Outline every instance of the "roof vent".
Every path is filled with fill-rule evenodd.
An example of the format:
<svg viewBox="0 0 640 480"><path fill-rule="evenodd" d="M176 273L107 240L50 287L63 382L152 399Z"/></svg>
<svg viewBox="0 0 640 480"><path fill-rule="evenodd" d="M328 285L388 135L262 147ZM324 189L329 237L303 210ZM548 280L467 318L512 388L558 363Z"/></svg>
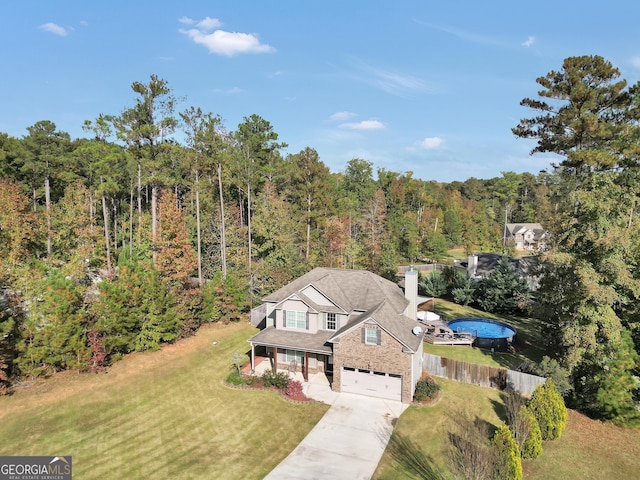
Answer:
<svg viewBox="0 0 640 480"><path fill-rule="evenodd" d="M416 326L412 329L412 333L417 336L421 335L422 331L421 327L420 326Z"/></svg>

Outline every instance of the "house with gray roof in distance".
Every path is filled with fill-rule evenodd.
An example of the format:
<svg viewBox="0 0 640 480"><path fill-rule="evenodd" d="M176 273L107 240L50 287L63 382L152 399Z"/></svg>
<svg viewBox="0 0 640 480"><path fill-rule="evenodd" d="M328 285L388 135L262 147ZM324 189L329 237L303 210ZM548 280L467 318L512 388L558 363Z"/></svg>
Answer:
<svg viewBox="0 0 640 480"><path fill-rule="evenodd" d="M312 374L323 373L330 379L332 390L368 395L410 403L413 397L415 386L422 373L423 336L417 321L417 271L407 272L405 293L394 283L368 271L327 268L316 268L264 298L262 306L252 312L252 321L261 331L248 340L251 346L251 368L255 369L256 351L267 358L273 371L301 371L305 380Z"/></svg>
<svg viewBox="0 0 640 480"><path fill-rule="evenodd" d="M525 250L546 250L546 240L549 234L539 223L507 223L505 227L505 241L515 243L516 249Z"/></svg>
<svg viewBox="0 0 640 480"><path fill-rule="evenodd" d="M469 277L478 281L489 276L496 267L502 256L500 253L478 253L469 255L467 261L456 260L453 267L460 271L466 272ZM524 256L516 258L508 258L509 262L513 269L526 281L530 291L538 290L540 278L537 271L539 266L539 256Z"/></svg>

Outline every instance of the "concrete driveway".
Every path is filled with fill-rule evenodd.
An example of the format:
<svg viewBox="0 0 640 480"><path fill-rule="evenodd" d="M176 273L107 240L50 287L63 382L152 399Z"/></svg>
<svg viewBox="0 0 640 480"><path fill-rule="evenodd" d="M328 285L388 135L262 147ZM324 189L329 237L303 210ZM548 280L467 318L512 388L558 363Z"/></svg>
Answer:
<svg viewBox="0 0 640 480"><path fill-rule="evenodd" d="M351 480L371 478L384 451L393 430L392 421L400 416L406 406L399 402L360 395L345 393L340 393L331 407L323 417L302 441L265 479L272 480L283 480L340 479Z"/></svg>

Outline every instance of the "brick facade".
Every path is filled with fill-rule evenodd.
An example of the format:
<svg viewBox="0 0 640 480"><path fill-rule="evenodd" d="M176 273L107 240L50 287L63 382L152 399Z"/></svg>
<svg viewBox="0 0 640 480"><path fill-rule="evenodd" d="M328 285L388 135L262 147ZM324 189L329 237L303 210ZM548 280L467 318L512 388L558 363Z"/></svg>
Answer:
<svg viewBox="0 0 640 480"><path fill-rule="evenodd" d="M412 375L412 354L403 352L403 345L376 324L365 323L340 337L338 342L334 343L334 372L332 389L339 393L341 382L341 372L343 366L367 370L371 370L402 375L402 402L411 403L413 394ZM380 345L371 345L363 343L361 329L366 328L375 328L381 330Z"/></svg>

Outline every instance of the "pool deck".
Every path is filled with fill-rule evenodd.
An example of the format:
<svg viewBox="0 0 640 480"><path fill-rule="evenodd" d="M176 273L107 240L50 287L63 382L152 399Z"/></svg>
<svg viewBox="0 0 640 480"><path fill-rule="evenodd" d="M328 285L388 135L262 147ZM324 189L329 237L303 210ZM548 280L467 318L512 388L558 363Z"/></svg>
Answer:
<svg viewBox="0 0 640 480"><path fill-rule="evenodd" d="M457 345L472 346L475 340L474 338L466 336L465 337L457 336L457 334L453 336L444 334L424 334L424 340L429 343L435 345L451 345L453 346Z"/></svg>
<svg viewBox="0 0 640 480"><path fill-rule="evenodd" d="M429 322L420 322L425 327L424 340L429 343L435 345L447 345L456 346L454 345L472 346L475 340L470 332L455 332L448 327L446 322L442 321L431 321Z"/></svg>

